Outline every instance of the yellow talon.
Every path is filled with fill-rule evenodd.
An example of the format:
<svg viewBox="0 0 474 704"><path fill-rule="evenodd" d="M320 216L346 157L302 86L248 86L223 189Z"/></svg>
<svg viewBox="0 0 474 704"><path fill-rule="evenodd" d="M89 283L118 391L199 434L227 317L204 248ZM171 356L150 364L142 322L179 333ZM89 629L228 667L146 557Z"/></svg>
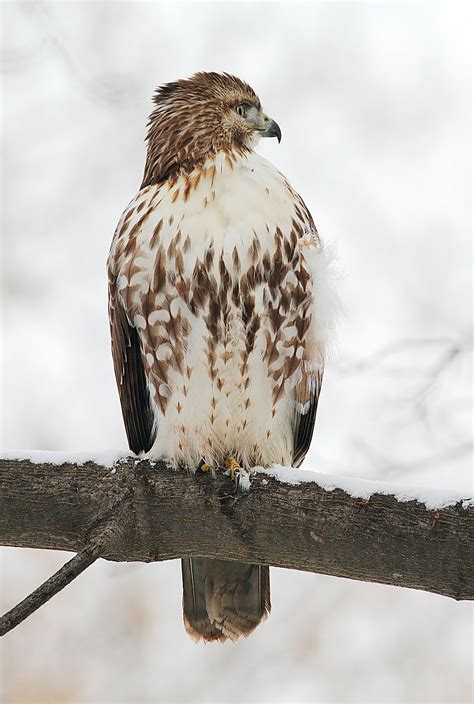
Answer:
<svg viewBox="0 0 474 704"><path fill-rule="evenodd" d="M207 464L208 463L204 463L200 466L200 470L203 472L207 472L211 469L211 465Z"/></svg>
<svg viewBox="0 0 474 704"><path fill-rule="evenodd" d="M235 478L235 474L241 469L240 465L234 457L229 457L229 458L225 460L225 464L226 468L229 470L231 478L233 479Z"/></svg>

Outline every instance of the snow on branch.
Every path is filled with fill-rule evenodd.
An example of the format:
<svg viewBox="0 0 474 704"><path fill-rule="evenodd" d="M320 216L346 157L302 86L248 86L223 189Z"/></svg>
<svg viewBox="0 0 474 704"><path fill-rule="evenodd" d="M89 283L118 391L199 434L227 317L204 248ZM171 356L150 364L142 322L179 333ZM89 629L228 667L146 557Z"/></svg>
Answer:
<svg viewBox="0 0 474 704"><path fill-rule="evenodd" d="M267 470L255 469L237 491L232 480L222 472L192 475L185 470L174 471L162 463L153 463L117 453L102 453L92 458L85 454L9 452L0 461L0 545L52 549L79 553L48 581L0 620L0 633L6 633L100 557L116 561L152 561L198 556L277 566L424 590L460 599L474 599L473 498L440 490L402 487L392 484L326 475L280 467Z"/></svg>

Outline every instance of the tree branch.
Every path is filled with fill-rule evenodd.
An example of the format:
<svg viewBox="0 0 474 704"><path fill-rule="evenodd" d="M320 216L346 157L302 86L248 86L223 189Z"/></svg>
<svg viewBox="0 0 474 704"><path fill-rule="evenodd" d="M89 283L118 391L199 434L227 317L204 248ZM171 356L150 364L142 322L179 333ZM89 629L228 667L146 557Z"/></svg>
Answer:
<svg viewBox="0 0 474 704"><path fill-rule="evenodd" d="M116 541L121 539L121 509L124 502L122 498L112 503L111 510L107 511L108 519L98 519L90 532L90 536L86 545L71 559L49 578L30 594L0 618L0 638L18 625L48 601L90 566L103 554L105 546L112 546Z"/></svg>
<svg viewBox="0 0 474 704"><path fill-rule="evenodd" d="M331 478L299 470L280 470L279 479L289 478L292 483L277 480L270 471L252 474L249 490L237 492L227 476L195 475L169 469L166 465L128 458L115 464L113 471L95 463L36 464L28 460L0 459L0 545L81 552L26 600L36 608L68 583L99 556L114 561L151 561L197 556L271 565L425 590L458 599L474 599L473 502L453 500L449 506L429 509L421 499L396 499L401 487L376 482ZM356 492L333 487L339 482L342 486L354 484Z"/></svg>
<svg viewBox="0 0 474 704"><path fill-rule="evenodd" d="M18 625L35 611L43 605L72 581L99 558L98 552L87 548L84 548L41 585L33 592L0 618L0 636L4 635Z"/></svg>

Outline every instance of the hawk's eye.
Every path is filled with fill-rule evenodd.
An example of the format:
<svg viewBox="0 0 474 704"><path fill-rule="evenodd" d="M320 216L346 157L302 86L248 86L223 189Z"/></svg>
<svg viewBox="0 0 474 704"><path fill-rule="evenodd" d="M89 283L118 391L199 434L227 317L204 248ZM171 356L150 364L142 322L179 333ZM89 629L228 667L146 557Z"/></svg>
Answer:
<svg viewBox="0 0 474 704"><path fill-rule="evenodd" d="M235 109L238 115L242 117L246 117L248 111L251 106L247 103L246 102L242 102L237 105Z"/></svg>

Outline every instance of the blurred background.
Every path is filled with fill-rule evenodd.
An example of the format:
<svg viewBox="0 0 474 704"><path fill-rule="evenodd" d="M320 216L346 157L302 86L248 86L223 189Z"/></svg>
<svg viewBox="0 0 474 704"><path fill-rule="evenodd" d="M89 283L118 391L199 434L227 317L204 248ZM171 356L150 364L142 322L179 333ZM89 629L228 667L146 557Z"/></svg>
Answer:
<svg viewBox="0 0 474 704"><path fill-rule="evenodd" d="M340 326L338 347L325 375L314 441L304 467L320 472L458 489L472 495L471 464L471 117L470 20L459 3L298 3L4 2L1 7L3 310L2 447L26 449L79 450L126 448L109 347L105 263L115 224L142 181L145 128L155 85L203 70L231 71L249 82L283 130L282 144L269 139L258 149L286 175L308 204L322 237L336 249L339 265L339 290L345 312ZM227 645L197 645L186 636L182 623L180 563L120 564L98 562L1 642L1 685L3 701L33 704L56 702L387 702L468 703L472 696L472 619L469 605L425 593L292 571L272 569L272 616L247 640ZM1 610L8 610L69 558L69 554L4 548L1 554Z"/></svg>

